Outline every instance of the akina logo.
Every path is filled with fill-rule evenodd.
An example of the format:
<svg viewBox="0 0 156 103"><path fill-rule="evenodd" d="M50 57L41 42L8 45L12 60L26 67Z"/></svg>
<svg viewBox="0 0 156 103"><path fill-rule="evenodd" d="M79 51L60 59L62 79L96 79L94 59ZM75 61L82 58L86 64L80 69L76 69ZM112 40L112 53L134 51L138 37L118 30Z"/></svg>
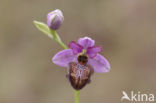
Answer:
<svg viewBox="0 0 156 103"><path fill-rule="evenodd" d="M130 101L131 101L135 103L138 101L139 103L142 102L151 102L155 101L154 96L155 95L151 93L149 94L138 92L131 91L130 94L128 94L124 91L122 91L122 95L124 96L121 97L121 101L125 101L123 100L127 101L125 100Z"/></svg>

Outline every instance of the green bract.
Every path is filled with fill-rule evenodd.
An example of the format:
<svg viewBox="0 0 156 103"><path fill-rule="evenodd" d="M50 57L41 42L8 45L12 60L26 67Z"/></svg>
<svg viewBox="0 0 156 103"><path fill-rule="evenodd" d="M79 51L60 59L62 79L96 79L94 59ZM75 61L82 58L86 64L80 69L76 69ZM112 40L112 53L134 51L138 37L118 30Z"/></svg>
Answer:
<svg viewBox="0 0 156 103"><path fill-rule="evenodd" d="M53 35L55 31L50 29L45 23L37 21L33 21L36 27L46 35L51 38L55 37Z"/></svg>
<svg viewBox="0 0 156 103"><path fill-rule="evenodd" d="M65 49L67 49L67 47L61 40L59 36L56 31L49 28L45 23L37 21L33 21L36 27L46 35L52 39L53 39L57 42L60 44L58 45L60 45Z"/></svg>

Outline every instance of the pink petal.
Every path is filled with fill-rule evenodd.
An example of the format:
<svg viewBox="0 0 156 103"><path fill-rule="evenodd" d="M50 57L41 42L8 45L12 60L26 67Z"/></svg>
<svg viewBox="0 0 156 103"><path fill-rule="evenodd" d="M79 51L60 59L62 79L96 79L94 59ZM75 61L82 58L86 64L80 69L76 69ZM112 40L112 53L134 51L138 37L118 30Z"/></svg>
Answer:
<svg viewBox="0 0 156 103"><path fill-rule="evenodd" d="M110 65L106 58L99 54L97 54L97 56L92 59L91 60L90 58L88 63L93 67L95 72L100 73L109 72L110 70Z"/></svg>
<svg viewBox="0 0 156 103"><path fill-rule="evenodd" d="M51 22L52 20L56 15L53 14L55 13L49 13L47 16L47 24L49 28L51 26Z"/></svg>
<svg viewBox="0 0 156 103"><path fill-rule="evenodd" d="M102 48L99 46L92 46L94 47L90 47L87 49L87 53L90 58L94 58L97 54L98 53L102 51Z"/></svg>
<svg viewBox="0 0 156 103"><path fill-rule="evenodd" d="M74 57L72 49L65 49L67 50L63 50L57 53L52 59L52 61L53 63L62 67L68 67L69 62L73 61Z"/></svg>
<svg viewBox="0 0 156 103"><path fill-rule="evenodd" d="M86 49L89 47L90 47L94 46L95 42L95 41L88 37L83 37L85 38L79 38L78 40L78 44L82 46Z"/></svg>
<svg viewBox="0 0 156 103"><path fill-rule="evenodd" d="M59 28L63 22L64 18L62 11L58 9L57 9L53 11L52 10L49 14L48 12L47 19L47 23L48 27L49 27L55 30Z"/></svg>
<svg viewBox="0 0 156 103"><path fill-rule="evenodd" d="M74 55L78 54L78 53L82 52L83 48L82 46L73 41L71 43L70 41L69 48L71 48L73 51Z"/></svg>

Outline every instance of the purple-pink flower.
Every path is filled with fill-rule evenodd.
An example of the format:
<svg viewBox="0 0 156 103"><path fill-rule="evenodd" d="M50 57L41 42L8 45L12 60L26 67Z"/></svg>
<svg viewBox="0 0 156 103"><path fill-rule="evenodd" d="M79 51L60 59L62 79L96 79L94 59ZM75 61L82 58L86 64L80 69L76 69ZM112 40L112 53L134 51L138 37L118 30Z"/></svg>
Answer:
<svg viewBox="0 0 156 103"><path fill-rule="evenodd" d="M48 27L54 30L55 30L59 29L62 24L64 20L64 17L62 11L58 9L57 9L53 11L52 10L49 14L48 12L47 19L47 23Z"/></svg>
<svg viewBox="0 0 156 103"><path fill-rule="evenodd" d="M85 52L88 57L88 61L87 64L91 65L93 68L95 72L100 73L108 72L110 69L110 64L107 59L100 54L99 54L102 50L103 49L99 46L94 46L95 42L95 41L88 37L83 37L85 38L79 38L77 42L72 41L69 45L69 49L66 49L59 52L52 58L53 63L62 67L66 67L67 68L69 67L69 63L72 62L78 62L77 59L77 58L81 53Z"/></svg>

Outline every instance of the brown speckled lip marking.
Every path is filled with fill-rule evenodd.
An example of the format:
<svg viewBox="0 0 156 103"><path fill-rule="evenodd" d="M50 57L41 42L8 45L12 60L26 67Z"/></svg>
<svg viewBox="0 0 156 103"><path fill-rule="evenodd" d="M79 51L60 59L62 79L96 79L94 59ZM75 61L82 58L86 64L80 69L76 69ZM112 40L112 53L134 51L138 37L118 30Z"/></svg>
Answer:
<svg viewBox="0 0 156 103"><path fill-rule="evenodd" d="M84 55L79 55L77 59L78 59L78 63L74 62L70 62L69 65L69 72L68 77L71 84L74 89L79 90L83 88L86 84L90 82L91 73L92 75L94 71L92 67L93 66L91 66L87 64L88 60L88 57Z"/></svg>

